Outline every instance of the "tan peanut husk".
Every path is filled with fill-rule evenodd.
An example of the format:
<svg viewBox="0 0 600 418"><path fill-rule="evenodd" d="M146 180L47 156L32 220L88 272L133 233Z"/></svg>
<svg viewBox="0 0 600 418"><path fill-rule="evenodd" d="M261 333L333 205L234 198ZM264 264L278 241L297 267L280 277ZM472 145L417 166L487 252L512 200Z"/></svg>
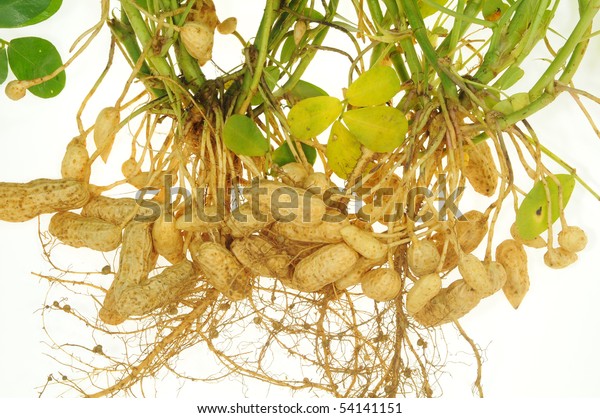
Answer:
<svg viewBox="0 0 600 418"><path fill-rule="evenodd" d="M432 327L445 324L461 318L477 306L481 298L480 294L469 286L461 279L452 283L446 288L442 288L438 294L413 316L418 323L425 327Z"/></svg>
<svg viewBox="0 0 600 418"><path fill-rule="evenodd" d="M131 198L112 198L104 196L96 196L83 206L81 214L85 216L98 218L116 225L120 225L130 220L144 221L151 222L157 219L160 213L160 208L155 202L141 201Z"/></svg>
<svg viewBox="0 0 600 418"><path fill-rule="evenodd" d="M230 234L234 237L239 238L247 236L264 228L274 222L274 218L271 215L270 211L261 210L258 206L255 209L250 202L246 202L235 209L226 217L225 226Z"/></svg>
<svg viewBox="0 0 600 418"><path fill-rule="evenodd" d="M93 134L94 143L103 161L106 163L108 159L113 146L120 123L120 113L118 109L114 107L106 107L99 112L95 122Z"/></svg>
<svg viewBox="0 0 600 418"><path fill-rule="evenodd" d="M64 211L80 208L89 200L90 194L87 185L81 181L62 179L39 179L24 183L0 183L0 220L11 222L21 222L26 221L42 214Z"/></svg>
<svg viewBox="0 0 600 418"><path fill-rule="evenodd" d="M180 262L185 258L184 251L184 239L181 230L177 229L174 217L169 213L163 212L161 216L155 221L152 229L152 233L154 250L172 264L176 264Z"/></svg>
<svg viewBox="0 0 600 418"><path fill-rule="evenodd" d="M219 207L212 205L199 208L187 208L177 218L175 222L176 228L184 231L195 232L208 232L222 228L225 224L225 215L223 207L219 214Z"/></svg>
<svg viewBox="0 0 600 418"><path fill-rule="evenodd" d="M115 225L97 218L92 218L69 212L57 212L51 219L49 225L49 232L55 237L65 244L76 248L85 247L94 250L104 252L115 250L121 244L122 232L121 228Z"/></svg>
<svg viewBox="0 0 600 418"><path fill-rule="evenodd" d="M79 181L86 183L89 181L91 171L89 161L89 154L87 150L84 137L75 137L68 143L61 165L61 175L63 179L69 179Z"/></svg>
<svg viewBox="0 0 600 418"><path fill-rule="evenodd" d="M329 222L325 221L316 225L308 225L298 222L276 222L272 224L271 229L272 233L294 241L317 243L336 243L344 241L343 240L340 230L350 224L347 218L343 217L339 222Z"/></svg>
<svg viewBox="0 0 600 418"><path fill-rule="evenodd" d="M350 271L358 259L358 254L343 242L338 244L330 244L323 247L302 259L296 266L292 277L291 286L298 290L308 292L318 291L325 286L341 278Z"/></svg>
<svg viewBox="0 0 600 418"><path fill-rule="evenodd" d="M380 259L386 256L388 251L388 246L377 239L372 234L353 225L349 225L341 229L340 233L346 243L363 257L375 260Z"/></svg>
<svg viewBox="0 0 600 418"><path fill-rule="evenodd" d="M274 246L267 239L255 235L244 238L235 239L230 246L230 250L236 258L248 271L257 276L276 278L284 280L289 279L291 258L286 252Z"/></svg>
<svg viewBox="0 0 600 418"><path fill-rule="evenodd" d="M425 307L425 305L437 295L442 290L442 280L439 274L435 273L430 273L418 278L409 291L408 291L406 299L406 308L409 315L413 316L418 312Z"/></svg>
<svg viewBox="0 0 600 418"><path fill-rule="evenodd" d="M558 247L549 249L544 255L544 263L549 267L555 269L561 269L566 267L576 262L578 258L577 254L562 247Z"/></svg>
<svg viewBox="0 0 600 418"><path fill-rule="evenodd" d="M424 239L412 242L407 251L407 263L412 272L417 276L424 276L435 272L440 262L440 254L436 246L432 241Z"/></svg>
<svg viewBox="0 0 600 418"><path fill-rule="evenodd" d="M379 268L366 272L361 281L361 288L364 295L376 301L381 302L389 301L397 297L402 288L402 280L399 273L390 268Z"/></svg>
<svg viewBox="0 0 600 418"><path fill-rule="evenodd" d="M193 240L190 244L189 250L194 264L203 274L206 281L230 300L235 301L241 300L250 296L251 290L250 276L246 270L237 260L231 252L221 244L210 242L202 242L198 240Z"/></svg>
<svg viewBox="0 0 600 418"><path fill-rule="evenodd" d="M573 253L581 252L586 247L588 240L586 235L584 231L580 228L576 226L565 226L558 235L558 242L560 246L564 249Z"/></svg>
<svg viewBox="0 0 600 418"><path fill-rule="evenodd" d="M119 262L118 270L110 287L105 297L103 305L99 312L100 319L107 324L112 325L116 325L128 319L119 313L118 308L118 302L123 291L129 287L138 285L146 281L150 272L154 269L157 259L157 254L153 248L153 243L151 231L152 224L145 222L138 222L132 221L124 229Z"/></svg>
<svg viewBox="0 0 600 418"><path fill-rule="evenodd" d="M465 146L464 150L463 173L476 192L489 197L493 196L496 190L498 182L498 175L495 163L492 154L490 146L487 141L482 141L477 144Z"/></svg>
<svg viewBox="0 0 600 418"><path fill-rule="evenodd" d="M527 255L522 244L512 239L509 239L502 242L496 249L496 259L504 268L507 275L507 279L503 289L504 294L512 306L517 310L529 289L530 285L527 264Z"/></svg>
<svg viewBox="0 0 600 418"><path fill-rule="evenodd" d="M469 286L481 294L493 294L496 284L490 276L488 270L482 261L472 254L466 254L459 260L458 269L462 277Z"/></svg>
<svg viewBox="0 0 600 418"><path fill-rule="evenodd" d="M469 254L477 248L487 234L488 229L487 220L481 212L474 210L465 213L463 221L458 219L454 221L454 225L456 233L456 239L463 252ZM446 233L439 233L434 235L430 238L436 245L439 253L443 254L444 244L448 240L448 244L441 271L447 271L457 267L459 260L459 256L454 247L454 238Z"/></svg>
<svg viewBox="0 0 600 418"><path fill-rule="evenodd" d="M117 303L117 312L123 317L128 318L132 316L138 316L145 315L155 310L177 302L181 293L193 289L198 276L191 262L183 260L176 264L168 267L159 274L137 285L127 287L121 294Z"/></svg>
<svg viewBox="0 0 600 418"><path fill-rule="evenodd" d="M335 285L336 289L340 290L344 290L352 286L359 284L362 280L365 274L370 270L385 263L388 257L384 257L379 260L375 260L366 258L361 256L347 273L341 278L335 281Z"/></svg>

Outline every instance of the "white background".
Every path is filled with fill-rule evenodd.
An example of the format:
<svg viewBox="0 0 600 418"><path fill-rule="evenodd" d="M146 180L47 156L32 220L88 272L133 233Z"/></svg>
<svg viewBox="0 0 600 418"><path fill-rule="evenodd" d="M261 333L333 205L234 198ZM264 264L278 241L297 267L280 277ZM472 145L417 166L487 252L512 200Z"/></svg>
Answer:
<svg viewBox="0 0 600 418"><path fill-rule="evenodd" d="M600 225L598 221L600 203L578 186L567 210L567 220L588 232L589 244L576 264L564 270L552 271L542 263L543 251L530 252L531 289L520 308L514 311L500 293L486 300L461 323L476 342L485 349L483 384L486 396L492 398L547 397L598 397L600 393L600 364L598 353L600 346ZM34 397L48 375L61 369L49 357L38 309L43 305L48 286L34 277L31 272L45 273L50 269L40 256L40 244L37 237L37 219L21 224L0 223L0 397ZM66 145L77 132L74 116L82 99L104 66L108 45L108 33L105 29L89 50L68 69L67 86L60 96L51 100L42 100L30 95L18 102L13 102L0 94L0 181L23 182L42 177L59 178L60 162ZM564 95L550 106L530 120L542 142L578 169L578 173L596 190L600 190L600 142L572 100ZM0 30L0 37L8 40L17 36L36 35L51 39L65 58L73 40L95 22L98 12L98 2L65 0L62 10L47 22L25 30ZM178 392L169 388L155 392L159 396L235 398L244 395L257 398L293 395L283 390L233 380L200 387L191 383ZM340 98L347 79L346 62L329 53L320 52L318 69L311 69L306 77ZM217 2L220 17L237 16L239 23L239 32L247 39L252 37L261 15L263 2L235 0ZM600 96L600 43L594 41L575 81L578 87ZM455 371L445 377L446 397L470 398L474 368L457 363ZM231 37L218 36L215 51L216 61L225 69L242 61L241 48ZM120 92L124 71L105 82L93 104L97 109L113 104ZM567 9L577 2L567 1L561 8L562 33L575 23L577 16ZM600 107L586 101L594 120L600 121ZM89 125L95 117L93 107L85 114L85 123ZM540 64L533 61L528 68L535 68ZM456 361L470 358L463 353ZM94 170L103 170L99 162ZM451 338L455 330L447 329ZM452 370L454 359L448 358Z"/></svg>

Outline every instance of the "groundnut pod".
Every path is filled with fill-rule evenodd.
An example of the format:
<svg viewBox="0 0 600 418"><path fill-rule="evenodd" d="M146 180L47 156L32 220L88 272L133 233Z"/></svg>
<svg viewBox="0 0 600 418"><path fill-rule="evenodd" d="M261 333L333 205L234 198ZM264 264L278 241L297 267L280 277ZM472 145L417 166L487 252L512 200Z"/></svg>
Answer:
<svg viewBox="0 0 600 418"><path fill-rule="evenodd" d="M82 209L81 215L85 216L98 218L116 225L120 225L132 219L134 220L151 222L157 219L160 213L160 208L158 204L145 201L139 202L132 198L112 198L104 196L98 196L91 199Z"/></svg>
<svg viewBox="0 0 600 418"><path fill-rule="evenodd" d="M330 189L337 189L337 187L325 174L320 172L316 172L308 175L304 180L302 187L308 191L317 195L322 195Z"/></svg>
<svg viewBox="0 0 600 418"><path fill-rule="evenodd" d="M93 137L95 145L100 154L102 160L106 163L112 149L115 138L119 128L120 120L120 113L118 109L114 107L106 107L99 112L94 127Z"/></svg>
<svg viewBox="0 0 600 418"><path fill-rule="evenodd" d="M519 307L529 288L530 284L527 268L527 256L522 244L514 240L510 239L502 242L496 249L496 259L504 268L507 275L507 279L503 289L504 294L508 300L515 309Z"/></svg>
<svg viewBox="0 0 600 418"><path fill-rule="evenodd" d="M494 194L498 183L498 175L490 147L486 140L477 144L465 147L465 158L463 162L463 173L476 192L489 197Z"/></svg>
<svg viewBox="0 0 600 418"><path fill-rule="evenodd" d="M302 186L305 179L308 177L309 173L302 163L296 162L291 162L280 167L279 172L280 170L279 176L284 184L291 186Z"/></svg>
<svg viewBox="0 0 600 418"><path fill-rule="evenodd" d="M199 65L202 66L212 59L212 52L214 40L214 28L203 22L187 22L181 27L180 36L184 46L191 56L198 60Z"/></svg>
<svg viewBox="0 0 600 418"><path fill-rule="evenodd" d="M364 275L361 281L361 287L364 295L378 302L384 302L394 299L400 292L402 288L402 280L398 272L389 268L380 268L371 270Z"/></svg>
<svg viewBox="0 0 600 418"><path fill-rule="evenodd" d="M539 235L533 239L527 240L522 239L518 234L516 225L514 222L510 230L511 235L513 239L519 242L528 247L535 248L544 248L547 244L545 240Z"/></svg>
<svg viewBox="0 0 600 418"><path fill-rule="evenodd" d="M406 308L409 315L413 316L418 312L425 307L425 305L437 295L442 288L442 280L439 274L435 273L431 273L423 276L418 279L407 293L406 304Z"/></svg>
<svg viewBox="0 0 600 418"><path fill-rule="evenodd" d="M230 246L230 250L239 262L250 272L258 276L285 279L289 279L289 271L291 259L289 255L284 251L277 248L264 238L255 235L233 240Z"/></svg>
<svg viewBox="0 0 600 418"><path fill-rule="evenodd" d="M340 290L344 290L350 287L358 284L362 281L365 274L370 270L385 263L386 261L386 257L379 260L374 260L366 258L361 256L352 267L350 271L346 273L343 277L335 281L335 285L336 289Z"/></svg>
<svg viewBox="0 0 600 418"><path fill-rule="evenodd" d="M465 220L456 220L455 227L456 235L456 239L463 252L469 254L477 248L487 234L488 229L487 220L482 212L474 210L464 213ZM458 266L459 256L454 247L454 239L450 236L444 233L440 233L433 236L431 240L436 243L439 254L443 253L445 242L448 241L448 244L441 271L448 271Z"/></svg>
<svg viewBox="0 0 600 418"><path fill-rule="evenodd" d="M49 225L49 232L63 243L76 248L84 247L99 251L105 252L114 250L121 244L122 229L115 225L97 218L92 218L83 216L69 212L60 212L52 216Z"/></svg>
<svg viewBox="0 0 600 418"><path fill-rule="evenodd" d="M465 280L457 280L449 285L447 288L442 288L438 294L432 299L421 309L413 315L414 319L423 326L428 327L438 326L461 318L477 306L481 298L479 293L466 284Z"/></svg>
<svg viewBox="0 0 600 418"><path fill-rule="evenodd" d="M544 256L544 263L549 267L555 269L561 269L566 267L576 262L578 258L577 253L569 251L562 247L558 247L556 248L552 248L547 251Z"/></svg>
<svg viewBox="0 0 600 418"><path fill-rule="evenodd" d="M271 224L274 220L269 211L264 211L257 207L255 209L250 202L246 202L231 212L225 221L225 225L229 230L232 236L237 238L244 237L262 229Z"/></svg>
<svg viewBox="0 0 600 418"><path fill-rule="evenodd" d="M319 290L325 286L341 278L350 271L358 259L358 254L352 249L344 243L332 244L323 247L302 259L296 266L294 272L291 282L292 287L300 291L311 292Z"/></svg>
<svg viewBox="0 0 600 418"><path fill-rule="evenodd" d="M237 19L234 17L229 17L217 25L217 30L218 30L220 34L227 35L231 34L235 32L237 27Z"/></svg>
<svg viewBox="0 0 600 418"><path fill-rule="evenodd" d="M588 240L586 235L584 231L580 228L576 226L566 226L558 235L558 242L561 247L570 252L574 253L582 251L586 247Z"/></svg>
<svg viewBox="0 0 600 418"><path fill-rule="evenodd" d="M138 285L127 287L121 294L116 305L117 309L119 315L126 318L133 316L145 315L156 309L163 307L171 303L177 302L178 297L181 293L192 289L196 282L197 274L191 262L184 260L176 264L165 268L161 273Z"/></svg>
<svg viewBox="0 0 600 418"><path fill-rule="evenodd" d="M58 180L48 179L38 179L25 183L0 183L0 220L11 222L22 222L43 214L80 208L91 198L86 184L80 181L63 179Z"/></svg>
<svg viewBox="0 0 600 418"><path fill-rule="evenodd" d="M469 286L480 293L485 294L490 294L494 293L495 283L492 282L485 265L474 254L465 254L460 260L458 266L459 271L462 277Z"/></svg>
<svg viewBox="0 0 600 418"><path fill-rule="evenodd" d="M422 276L433 273L435 272L440 262L440 254L438 251L437 247L432 241L426 240L420 240L412 243L409 247L407 253L407 263L412 272L417 276Z"/></svg>
<svg viewBox="0 0 600 418"><path fill-rule="evenodd" d="M370 233L353 225L349 225L339 230L342 237L347 244L365 258L374 259L376 260L386 256L389 247L381 242Z"/></svg>
<svg viewBox="0 0 600 418"><path fill-rule="evenodd" d="M327 209L326 205L318 196L308 193L304 190L299 188L288 186L282 183L264 180L255 181L252 187L244 191L244 196L246 196L251 204L256 202L262 213L268 214L278 221L283 222L293 222L315 225L321 223Z"/></svg>
<svg viewBox="0 0 600 418"><path fill-rule="evenodd" d="M329 222L325 221L316 225L306 225L296 222L275 222L271 227L271 231L276 235L281 236L296 241L319 243L337 243L343 241L341 230L345 227L350 225L348 220L345 217L338 222Z"/></svg>
<svg viewBox="0 0 600 418"><path fill-rule="evenodd" d="M480 292L482 298L488 297L502 289L506 283L507 279L507 274L505 268L499 263L495 261L491 261L486 263L485 264L488 276L488 279L491 285L487 292Z"/></svg>
<svg viewBox="0 0 600 418"><path fill-rule="evenodd" d="M176 227L175 220L169 213L163 213L154 223L152 229L152 233L154 250L172 264L177 264L185 258L183 250L184 246L184 240L181 231Z"/></svg>
<svg viewBox="0 0 600 418"><path fill-rule="evenodd" d="M243 299L251 295L251 286L250 279L245 269L236 259L231 252L221 245L213 242L202 242L197 240L193 240L190 245L189 249L195 266L203 273L207 282L224 295L231 300L235 301Z"/></svg>
<svg viewBox="0 0 600 418"><path fill-rule="evenodd" d="M129 287L138 285L146 281L149 274L154 268L157 260L157 255L154 251L153 246L151 230L152 224L140 222L131 222L125 227L121 249L119 263L119 267L114 279L105 297L103 305L99 312L99 316L102 321L111 325L116 325L128 319L119 313L117 305L123 291Z"/></svg>
<svg viewBox="0 0 600 418"><path fill-rule="evenodd" d="M61 164L61 175L63 179L69 179L88 183L90 175L89 154L86 147L84 138L76 137L71 140L67 146L66 151Z"/></svg>

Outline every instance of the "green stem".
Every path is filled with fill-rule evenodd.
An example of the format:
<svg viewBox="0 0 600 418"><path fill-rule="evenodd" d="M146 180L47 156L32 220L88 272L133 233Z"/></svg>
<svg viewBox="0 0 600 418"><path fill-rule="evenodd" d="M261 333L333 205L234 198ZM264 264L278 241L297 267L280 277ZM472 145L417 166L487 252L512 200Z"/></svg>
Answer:
<svg viewBox="0 0 600 418"><path fill-rule="evenodd" d="M413 33L427 60L439 76L444 90L448 98L458 101L458 95L456 87L452 81L442 69L441 69L436 52L428 38L426 29L424 25L423 20L415 0L400 0L409 23L413 30Z"/></svg>
<svg viewBox="0 0 600 418"><path fill-rule="evenodd" d="M176 60L179 66L187 83L189 83L193 88L194 93L198 92L206 81L205 76L198 65L198 61L189 54L183 45L179 41L174 44Z"/></svg>
<svg viewBox="0 0 600 418"><path fill-rule="evenodd" d="M145 47L142 49L153 50L149 46L152 44L153 36L149 30L139 10L133 5L132 0L121 0L121 5L122 9L126 14L136 35L140 42ZM174 78L171 67L165 58L154 55L149 52L147 56L147 60L154 71L158 74L162 76Z"/></svg>
<svg viewBox="0 0 600 418"><path fill-rule="evenodd" d="M422 81L426 78L419 58L412 41L412 37L409 38L404 38L400 39L399 43L406 57L405 60L410 70L412 80L419 89ZM385 2L388 6L388 10L395 20L398 29L403 32L408 30L405 20L401 15L401 8L398 2L400 0L395 0L396 2L393 9L391 6L390 2Z"/></svg>
<svg viewBox="0 0 600 418"><path fill-rule="evenodd" d="M588 6L580 16L580 20L563 46L558 52L550 65L530 91L530 98L535 99L542 95L543 91L554 81L556 74L558 74L567 61L572 55L579 44L586 38L591 26L600 6L600 0L591 0ZM576 66L568 72L573 73Z"/></svg>
<svg viewBox="0 0 600 418"><path fill-rule="evenodd" d="M248 85L247 78L250 77L250 73L246 73L244 84L249 86L243 90L238 100L235 113L244 114L249 106L253 96L257 92L258 88L265 64L268 52L268 47L271 28L274 22L276 13L279 6L279 0L266 0L266 4L261 23L254 44L258 51L258 56L256 61L256 65L253 71L252 78Z"/></svg>
<svg viewBox="0 0 600 418"><path fill-rule="evenodd" d="M482 4L483 0L469 0L460 20L455 20L454 25L449 36L441 43L437 50L438 56L445 57L450 53L454 51L457 46L457 40L462 38L472 23L468 18L474 18L478 15L482 8Z"/></svg>

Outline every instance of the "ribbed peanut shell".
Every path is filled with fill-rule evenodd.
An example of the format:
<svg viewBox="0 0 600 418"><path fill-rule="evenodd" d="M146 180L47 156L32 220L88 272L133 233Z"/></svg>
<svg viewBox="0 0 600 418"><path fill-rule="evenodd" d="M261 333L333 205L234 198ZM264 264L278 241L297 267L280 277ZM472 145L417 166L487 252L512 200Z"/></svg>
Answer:
<svg viewBox="0 0 600 418"><path fill-rule="evenodd" d="M317 291L329 284L341 278L350 271L358 259L358 254L352 249L344 243L326 245L303 259L296 265L291 283L294 288L301 291L310 292Z"/></svg>
<svg viewBox="0 0 600 418"><path fill-rule="evenodd" d="M425 305L437 295L442 288L442 280L439 274L435 273L431 273L423 276L418 279L407 293L406 304L406 308L409 315L413 316L418 312L425 307Z"/></svg>
<svg viewBox="0 0 600 418"><path fill-rule="evenodd" d="M385 257L379 260L375 260L366 258L361 256L347 273L341 278L335 281L335 285L336 289L340 290L344 290L352 286L359 284L363 279L365 274L370 270L385 263L387 258Z"/></svg>
<svg viewBox="0 0 600 418"><path fill-rule="evenodd" d="M544 263L549 267L555 269L561 269L566 267L574 263L579 259L576 253L561 247L557 247L548 250L544 255Z"/></svg>
<svg viewBox="0 0 600 418"><path fill-rule="evenodd" d="M239 262L253 274L258 276L285 279L289 279L289 271L291 259L284 251L277 248L264 238L255 235L233 240L230 246L230 250Z"/></svg>
<svg viewBox="0 0 600 418"><path fill-rule="evenodd" d="M154 223L152 230L153 245L156 252L172 264L177 264L185 258L183 250L184 246L184 241L182 233L176 226L175 219L172 215L163 213Z"/></svg>
<svg viewBox="0 0 600 418"><path fill-rule="evenodd" d="M97 149L100 153L102 160L106 163L112 149L116 135L118 131L120 122L120 113L118 109L114 107L106 107L100 111L96 119L94 127L93 136L94 142Z"/></svg>
<svg viewBox="0 0 600 418"><path fill-rule="evenodd" d="M558 242L560 246L566 250L574 253L582 251L586 247L588 240L586 235L584 231L580 228L576 226L566 226L558 235Z"/></svg>
<svg viewBox="0 0 600 418"><path fill-rule="evenodd" d="M181 293L193 288L196 282L197 274L191 262L184 260L176 264L168 267L159 274L138 285L132 286L125 289L121 294L116 305L118 313L123 317L137 316L148 314L154 310L165 306L171 303L177 302L178 297Z"/></svg>
<svg viewBox="0 0 600 418"><path fill-rule="evenodd" d="M152 221L156 220L160 213L160 207L154 203L150 203L146 201L138 203L134 198L112 198L104 196L98 196L91 199L82 209L81 215L85 216L98 218L116 225L120 225L129 220L144 221Z"/></svg>
<svg viewBox="0 0 600 418"><path fill-rule="evenodd" d="M85 140L80 137L76 137L71 140L67 146L66 151L61 164L61 175L63 179L68 179L85 182L89 181L90 174L89 155L85 144Z"/></svg>
<svg viewBox="0 0 600 418"><path fill-rule="evenodd" d="M0 220L11 222L23 222L42 214L81 208L89 199L90 195L86 184L75 180L59 179L39 179L24 183L0 183Z"/></svg>
<svg viewBox="0 0 600 418"><path fill-rule="evenodd" d="M496 259L504 268L507 275L507 279L503 289L504 294L512 306L517 310L530 287L530 283L527 266L527 256L522 244L512 239L509 239L502 242L496 249Z"/></svg>
<svg viewBox="0 0 600 418"><path fill-rule="evenodd" d="M296 241L318 243L336 243L344 241L340 231L350 223L346 218L339 222L328 222L324 221L316 225L305 225L301 223L293 222L275 222L271 227L271 231L275 234Z"/></svg>
<svg viewBox="0 0 600 418"><path fill-rule="evenodd" d="M180 36L184 46L191 56L198 60L199 65L202 66L208 62L212 57L212 52L214 40L214 28L203 22L187 22L181 27Z"/></svg>
<svg viewBox="0 0 600 418"><path fill-rule="evenodd" d="M421 240L411 243L407 251L407 263L412 272L417 276L422 276L433 273L435 272L440 262L440 254L438 251L437 247L432 241L426 240Z"/></svg>
<svg viewBox="0 0 600 418"><path fill-rule="evenodd" d="M372 234L353 225L348 225L340 230L340 233L346 244L363 256L363 257L376 260L386 256L388 250L388 246L377 239Z"/></svg>
<svg viewBox="0 0 600 418"><path fill-rule="evenodd" d="M462 277L469 286L478 292L484 294L490 294L494 292L494 284L491 279L485 266L482 261L472 254L465 254L460 260L458 266L459 271Z"/></svg>
<svg viewBox="0 0 600 418"><path fill-rule="evenodd" d="M449 285L447 288L442 288L439 293L424 306L424 307L414 314L413 318L420 324L425 327L429 327L438 326L461 318L477 306L481 298L479 293L466 284L465 280L457 280Z"/></svg>
<svg viewBox="0 0 600 418"><path fill-rule="evenodd" d="M464 213L465 220L455 220L456 238L460 247L464 253L469 254L477 248L487 234L488 229L487 220L481 212L474 210ZM439 253L443 254L444 243L449 240L447 251L445 255L441 271L447 271L453 269L458 265L459 257L454 248L453 239L444 233L440 233L432 236L431 240L436 244Z"/></svg>
<svg viewBox="0 0 600 418"><path fill-rule="evenodd" d="M489 197L494 194L498 183L498 175L490 146L485 140L477 144L465 146L464 150L466 157L463 162L463 173L476 192Z"/></svg>
<svg viewBox="0 0 600 418"><path fill-rule="evenodd" d="M186 208L177 218L175 223L177 229L193 232L207 232L212 230L219 229L225 224L225 215L223 207L220 214L217 206L206 206L201 208Z"/></svg>
<svg viewBox="0 0 600 418"><path fill-rule="evenodd" d="M157 255L153 248L152 236L151 233L152 224L139 222L130 222L124 230L119 262L119 268L109 289L105 297L103 305L99 313L100 319L107 324L114 325L121 323L128 318L118 313L118 308L117 304L124 290L132 286L136 286L146 281L150 272L154 269L157 259Z"/></svg>
<svg viewBox="0 0 600 418"><path fill-rule="evenodd" d="M268 211L261 210L259 207L253 208L251 202L246 202L231 212L227 217L225 224L232 236L237 238L244 237L262 229L275 221Z"/></svg>
<svg viewBox="0 0 600 418"><path fill-rule="evenodd" d="M321 223L327 209L325 203L317 196L311 194L300 188L288 186L282 183L264 180L255 181L252 186L244 191L244 196L248 199L250 204L257 204L263 214L267 214L277 221L284 222L292 222L314 225Z"/></svg>
<svg viewBox="0 0 600 418"><path fill-rule="evenodd" d="M507 279L507 274L505 268L501 264L495 261L484 263L487 271L489 282L491 283L490 287L487 292L480 292L482 298L488 297L502 289L506 283Z"/></svg>
<svg viewBox="0 0 600 418"><path fill-rule="evenodd" d="M202 242L197 240L193 240L190 245L189 249L195 266L203 273L207 282L224 295L231 300L236 301L246 298L251 295L251 285L249 276L246 270L237 260L232 253L223 246L219 244L211 242Z"/></svg>
<svg viewBox="0 0 600 418"><path fill-rule="evenodd" d="M49 232L55 237L65 244L76 248L85 247L93 250L105 252L114 250L120 245L122 236L122 229L115 225L97 218L86 217L81 215L69 212L60 212L52 216L49 225Z"/></svg>
<svg viewBox="0 0 600 418"><path fill-rule="evenodd" d="M394 299L400 292L402 288L402 280L398 272L389 268L380 268L371 270L364 275L361 281L361 288L364 295L378 302L384 302Z"/></svg>

